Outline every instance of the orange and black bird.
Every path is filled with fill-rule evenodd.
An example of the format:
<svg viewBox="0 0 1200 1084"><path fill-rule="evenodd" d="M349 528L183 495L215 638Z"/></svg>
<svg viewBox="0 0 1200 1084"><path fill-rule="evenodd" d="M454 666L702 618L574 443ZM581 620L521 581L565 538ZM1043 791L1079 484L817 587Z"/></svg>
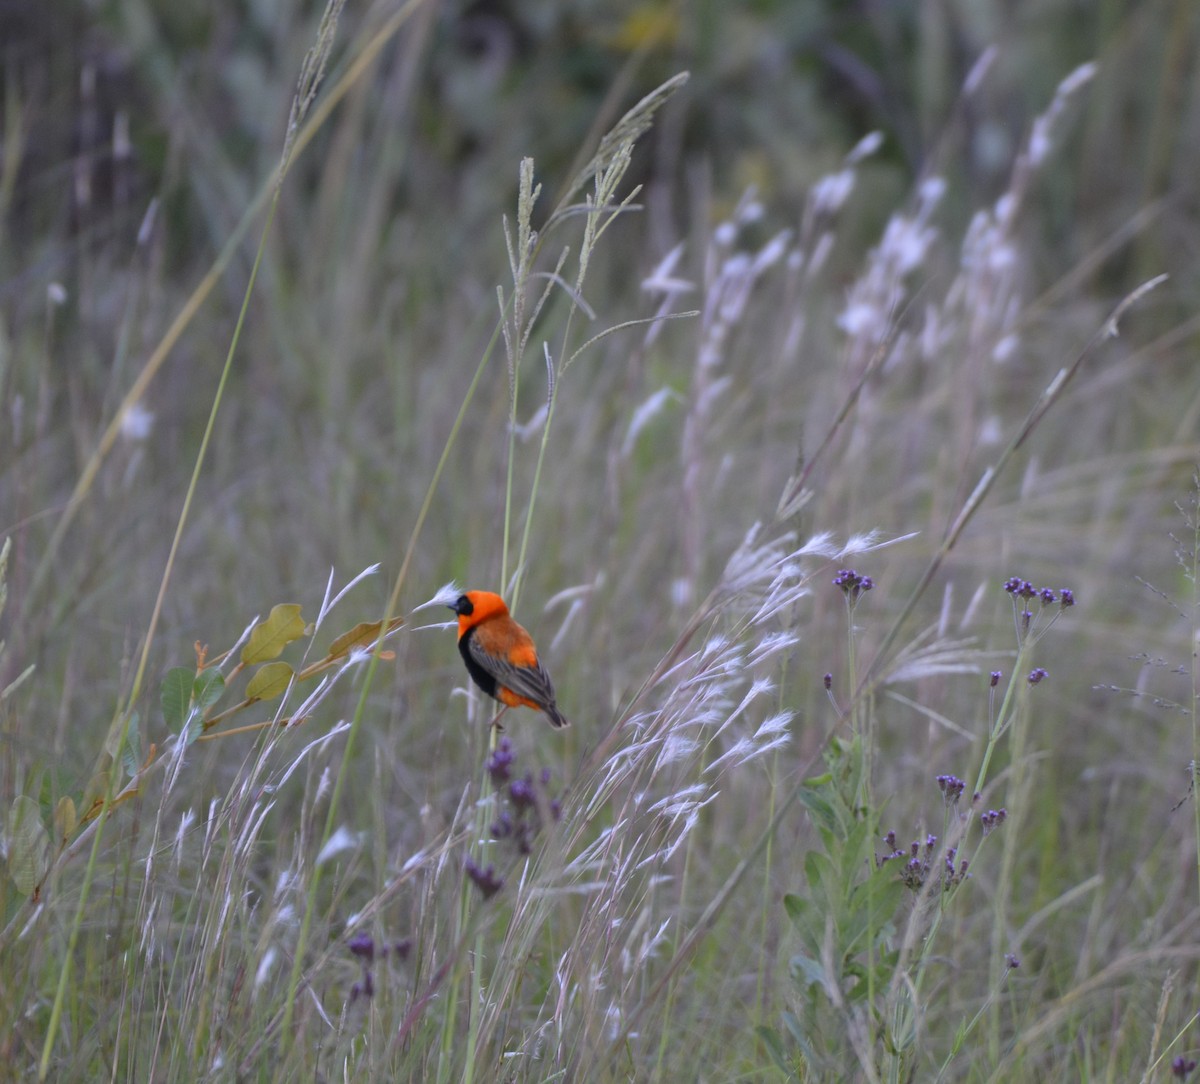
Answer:
<svg viewBox="0 0 1200 1084"><path fill-rule="evenodd" d="M549 675L539 660L534 642L529 633L511 617L505 603L499 595L484 591L468 591L448 606L458 615L458 646L470 676L485 693L508 707L526 706L543 712L554 728L568 727L569 722L557 707L555 692Z"/></svg>

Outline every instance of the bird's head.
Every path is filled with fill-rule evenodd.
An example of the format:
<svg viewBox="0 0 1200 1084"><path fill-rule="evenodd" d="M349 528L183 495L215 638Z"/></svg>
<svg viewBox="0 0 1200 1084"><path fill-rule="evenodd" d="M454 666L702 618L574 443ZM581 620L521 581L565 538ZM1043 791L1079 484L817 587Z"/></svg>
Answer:
<svg viewBox="0 0 1200 1084"><path fill-rule="evenodd" d="M460 629L474 625L488 618L509 614L506 605L500 596L492 592L482 591L468 591L457 598L453 603L447 604L459 617Z"/></svg>

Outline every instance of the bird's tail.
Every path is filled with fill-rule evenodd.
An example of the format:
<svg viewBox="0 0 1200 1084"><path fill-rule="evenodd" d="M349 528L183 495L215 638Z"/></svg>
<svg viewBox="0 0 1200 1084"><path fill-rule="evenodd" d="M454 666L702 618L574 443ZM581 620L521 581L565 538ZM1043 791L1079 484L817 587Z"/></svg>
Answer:
<svg viewBox="0 0 1200 1084"><path fill-rule="evenodd" d="M553 702L547 706L543 708L544 713L552 726L558 729L567 727L571 725L569 721L561 712Z"/></svg>

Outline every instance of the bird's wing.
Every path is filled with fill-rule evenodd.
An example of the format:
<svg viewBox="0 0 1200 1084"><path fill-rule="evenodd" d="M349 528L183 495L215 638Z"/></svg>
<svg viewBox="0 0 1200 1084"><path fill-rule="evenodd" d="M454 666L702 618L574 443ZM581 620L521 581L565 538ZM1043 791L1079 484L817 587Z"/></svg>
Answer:
<svg viewBox="0 0 1200 1084"><path fill-rule="evenodd" d="M539 661L533 667L508 664L504 669L504 673L498 677L499 682L514 693L531 701L543 709L555 705L556 695L549 674Z"/></svg>
<svg viewBox="0 0 1200 1084"><path fill-rule="evenodd" d="M470 638L467 647L471 657L498 682L518 695L526 697L540 707L554 702L554 688L545 666L541 665L529 634L514 622L498 640L485 625L481 625Z"/></svg>
<svg viewBox="0 0 1200 1084"><path fill-rule="evenodd" d="M533 702L541 707L555 704L555 693L549 674L533 654L533 664L518 664L511 661L507 654L499 654L484 645L478 636L472 636L468 645L472 658L500 684L512 692Z"/></svg>

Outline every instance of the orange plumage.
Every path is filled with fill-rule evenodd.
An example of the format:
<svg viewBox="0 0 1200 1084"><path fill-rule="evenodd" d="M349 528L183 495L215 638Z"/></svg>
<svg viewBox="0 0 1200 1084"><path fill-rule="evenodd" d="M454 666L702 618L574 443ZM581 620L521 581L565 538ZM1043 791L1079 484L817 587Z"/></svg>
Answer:
<svg viewBox="0 0 1200 1084"><path fill-rule="evenodd" d="M458 643L460 652L472 678L483 691L508 707L525 706L543 712L555 728L567 727L570 723L557 708L554 688L549 675L539 660L536 647L529 633L510 616L506 605L499 595L484 591L468 591L449 606L458 616Z"/></svg>

